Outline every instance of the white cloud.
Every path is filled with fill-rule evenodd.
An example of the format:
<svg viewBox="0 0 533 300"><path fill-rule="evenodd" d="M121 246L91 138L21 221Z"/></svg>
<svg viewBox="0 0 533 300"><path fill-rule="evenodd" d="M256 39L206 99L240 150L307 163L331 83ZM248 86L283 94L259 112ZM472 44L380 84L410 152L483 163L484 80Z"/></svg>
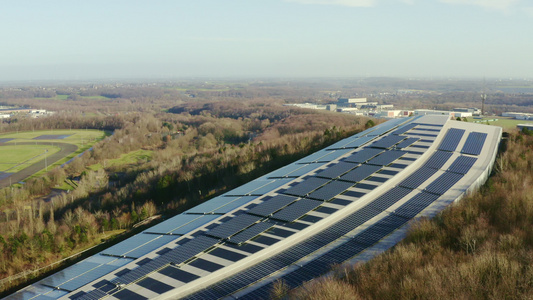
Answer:
<svg viewBox="0 0 533 300"><path fill-rule="evenodd" d="M369 7L374 6L376 0L287 0L285 1L306 4L310 4L331 5L343 6L354 7Z"/></svg>
<svg viewBox="0 0 533 300"><path fill-rule="evenodd" d="M471 5L478 6L489 9L500 10L506 10L514 6L520 2L520 0L439 0L442 2L450 4L454 4Z"/></svg>

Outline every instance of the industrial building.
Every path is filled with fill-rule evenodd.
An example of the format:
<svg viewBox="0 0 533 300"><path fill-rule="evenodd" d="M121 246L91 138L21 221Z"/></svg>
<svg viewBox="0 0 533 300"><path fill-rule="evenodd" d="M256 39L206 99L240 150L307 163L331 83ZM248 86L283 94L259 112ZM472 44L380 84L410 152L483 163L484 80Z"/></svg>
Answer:
<svg viewBox="0 0 533 300"><path fill-rule="evenodd" d="M282 278L291 288L330 271L330 265L363 261L391 247L405 236L410 221L422 217L432 217L450 204L477 188L486 181L495 160L502 131L500 127L449 120L450 116L429 115L391 120L343 140L173 217L97 254L37 282L11 295L8 299L207 299L230 298L255 299L268 298L274 282Z"/></svg>

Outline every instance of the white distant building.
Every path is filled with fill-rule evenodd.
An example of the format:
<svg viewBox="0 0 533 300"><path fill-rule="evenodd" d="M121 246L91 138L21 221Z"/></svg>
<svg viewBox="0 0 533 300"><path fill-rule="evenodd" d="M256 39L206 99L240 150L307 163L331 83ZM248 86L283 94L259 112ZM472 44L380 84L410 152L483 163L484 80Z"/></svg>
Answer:
<svg viewBox="0 0 533 300"><path fill-rule="evenodd" d="M355 103L365 103L367 102L367 98L338 98L338 103L352 104Z"/></svg>
<svg viewBox="0 0 533 300"><path fill-rule="evenodd" d="M416 116L421 115L448 115L456 118L459 117L461 118L466 117L471 117L473 114L470 112L465 112L447 111L433 110L423 109L419 109L414 111L414 115Z"/></svg>

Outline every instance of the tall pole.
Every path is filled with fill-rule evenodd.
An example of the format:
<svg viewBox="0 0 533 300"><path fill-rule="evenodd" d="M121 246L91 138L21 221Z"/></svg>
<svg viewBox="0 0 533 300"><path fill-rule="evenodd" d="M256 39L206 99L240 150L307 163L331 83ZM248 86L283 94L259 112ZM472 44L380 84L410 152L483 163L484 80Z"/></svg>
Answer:
<svg viewBox="0 0 533 300"><path fill-rule="evenodd" d="M481 116L485 115L484 114L484 107L485 101L487 97L487 96L484 92L482 95L481 93L482 107L481 112Z"/></svg>

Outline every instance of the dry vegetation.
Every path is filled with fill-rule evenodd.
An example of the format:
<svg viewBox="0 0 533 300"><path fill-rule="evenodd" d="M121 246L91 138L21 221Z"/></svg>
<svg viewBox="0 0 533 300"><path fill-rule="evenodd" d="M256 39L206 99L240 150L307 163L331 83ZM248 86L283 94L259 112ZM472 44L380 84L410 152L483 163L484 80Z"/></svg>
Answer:
<svg viewBox="0 0 533 300"><path fill-rule="evenodd" d="M532 299L533 289L533 137L520 133L511 134L507 144L507 150L499 156L495 169L496 173L478 193L447 209L437 217L430 220L424 219L414 224L406 239L390 250L367 263L337 268L332 277L312 281L289 293L291 299ZM279 289L273 293L279 296L283 289Z"/></svg>
<svg viewBox="0 0 533 300"><path fill-rule="evenodd" d="M64 168L57 168L38 178L31 179L21 187L0 189L0 278L11 278L0 282L0 293L27 279L11 280L23 271L38 269L101 242L106 232L122 229L129 230L136 224L156 214L169 217L248 181L287 164L351 134L365 129L367 119L342 114L311 111L282 106L283 101L277 98L237 101L233 98L213 101L205 91L203 99L185 99L174 92L168 93L151 89L118 89L112 94L107 90L100 92L101 100L73 97L67 100L22 98L23 102L37 106L36 101L49 109L63 105L66 111L44 119L16 119L0 123L0 132L56 128L85 128L113 130L113 134L95 145L92 150L75 159ZM94 170L86 167L97 164L106 166L105 161L139 149L151 151L150 159L141 160L133 164L113 165ZM73 191L48 195L52 189L66 181L73 186ZM4 102L11 103L21 100L13 96ZM123 107L115 103L128 104Z"/></svg>

